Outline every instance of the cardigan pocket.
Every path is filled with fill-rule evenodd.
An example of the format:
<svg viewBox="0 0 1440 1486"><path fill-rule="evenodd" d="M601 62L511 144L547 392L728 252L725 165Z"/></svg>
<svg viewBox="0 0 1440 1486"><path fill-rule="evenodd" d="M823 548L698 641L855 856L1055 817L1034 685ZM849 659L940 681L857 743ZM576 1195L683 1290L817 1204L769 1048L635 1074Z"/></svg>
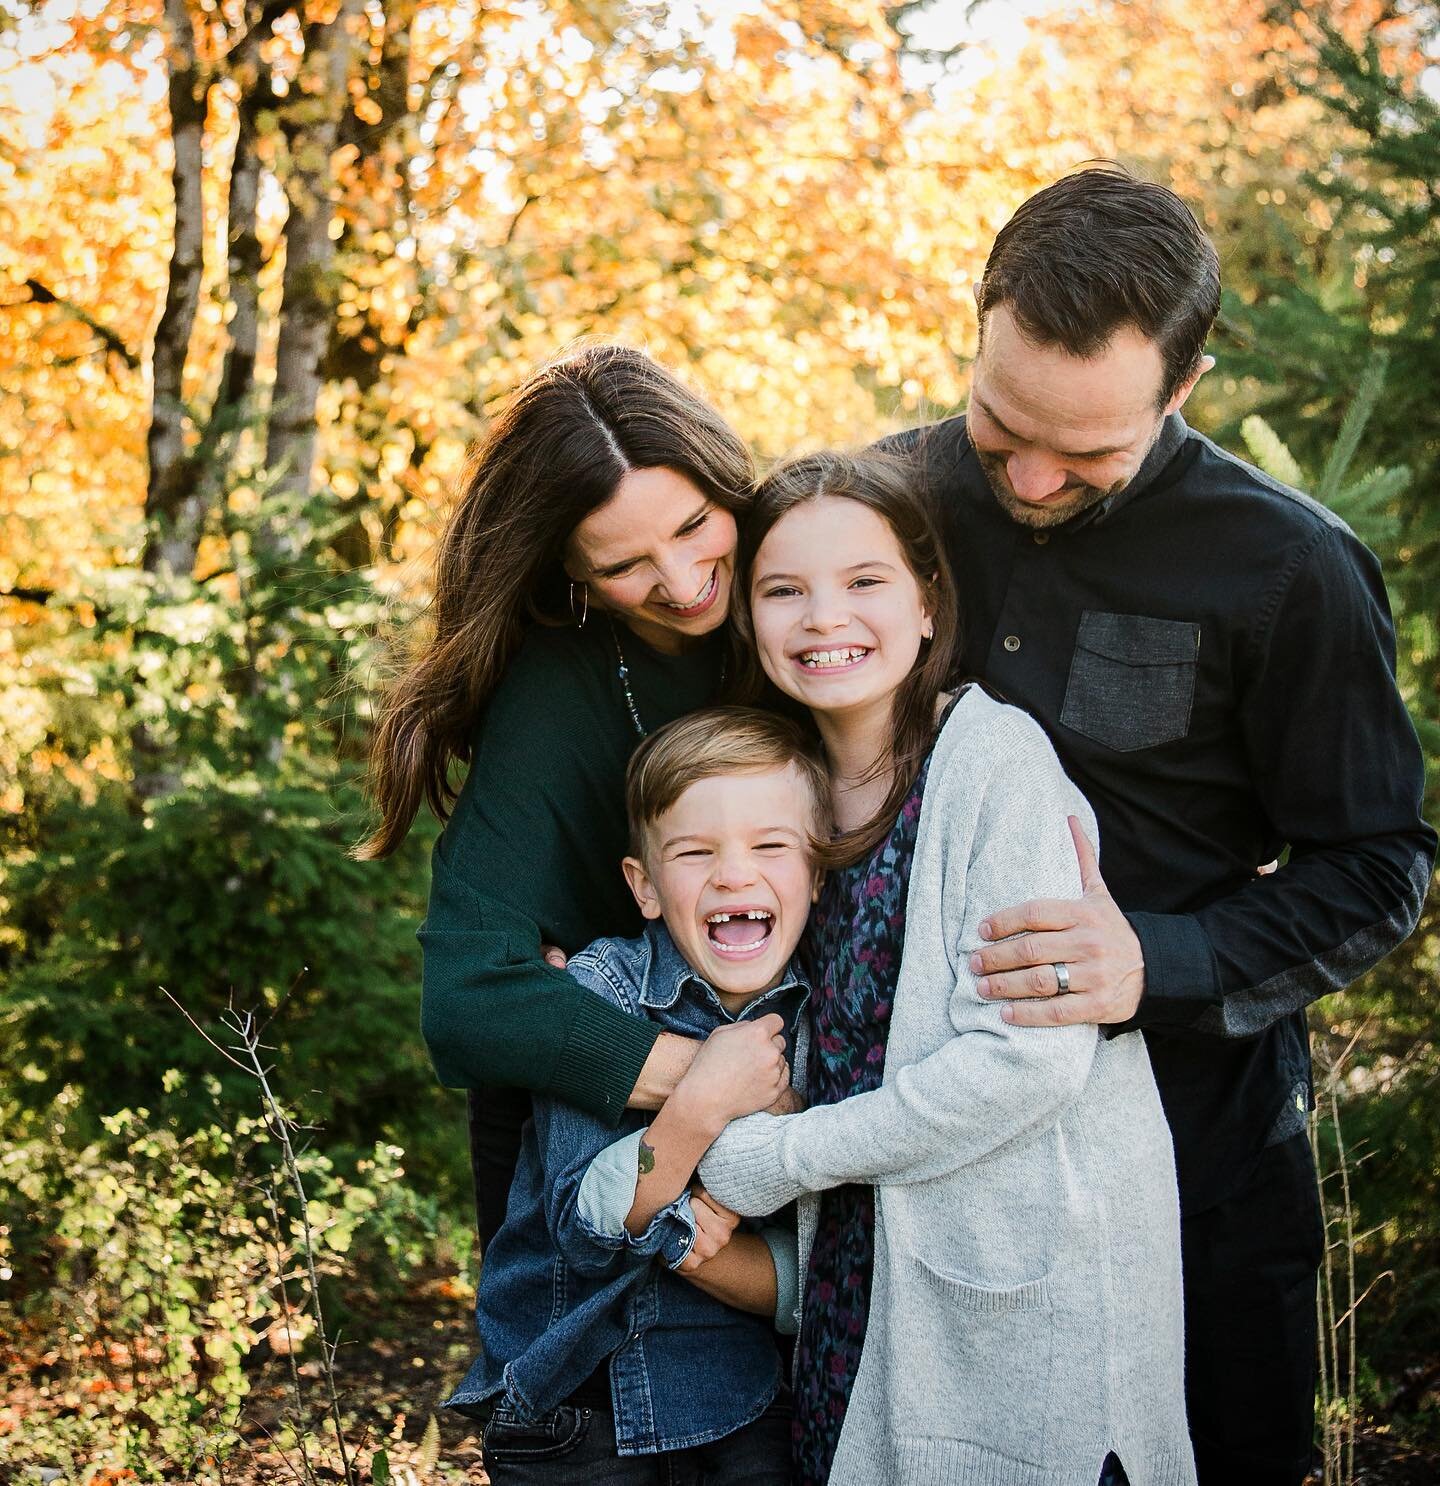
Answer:
<svg viewBox="0 0 1440 1486"><path fill-rule="evenodd" d="M951 1300L969 1310L984 1313L1023 1310L1048 1309L1052 1303L1048 1278L1042 1277L1007 1289L982 1286L936 1269L917 1255L914 1259L929 1283Z"/></svg>
<svg viewBox="0 0 1440 1486"><path fill-rule="evenodd" d="M989 1287L940 1271L913 1252L909 1257L920 1284L909 1288L903 1323L908 1355L927 1359L917 1378L917 1395L905 1411L912 1418L914 1434L965 1441L1035 1465L1045 1461L1055 1348L1053 1303L1049 1279L1043 1276L1013 1287Z"/></svg>
<svg viewBox="0 0 1440 1486"><path fill-rule="evenodd" d="M1060 718L1062 724L1115 751L1128 752L1157 746L1186 737L1189 728L1195 688L1201 633L1198 623L1088 610L1082 613Z"/></svg>

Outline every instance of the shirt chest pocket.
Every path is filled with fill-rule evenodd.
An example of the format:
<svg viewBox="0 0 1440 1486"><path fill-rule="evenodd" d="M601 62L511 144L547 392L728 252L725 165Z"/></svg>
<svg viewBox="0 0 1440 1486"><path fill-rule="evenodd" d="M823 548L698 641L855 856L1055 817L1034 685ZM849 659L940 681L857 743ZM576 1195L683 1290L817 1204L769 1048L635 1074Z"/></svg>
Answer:
<svg viewBox="0 0 1440 1486"><path fill-rule="evenodd" d="M1201 627L1192 622L1086 610L1082 614L1060 719L1062 724L1113 750L1125 752L1154 747L1186 736L1193 706Z"/></svg>

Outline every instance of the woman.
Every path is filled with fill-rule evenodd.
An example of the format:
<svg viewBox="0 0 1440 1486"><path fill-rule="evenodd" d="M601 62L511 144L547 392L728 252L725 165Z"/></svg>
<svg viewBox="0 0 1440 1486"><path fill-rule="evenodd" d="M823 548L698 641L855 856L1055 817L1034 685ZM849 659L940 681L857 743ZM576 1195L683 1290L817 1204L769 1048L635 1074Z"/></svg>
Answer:
<svg viewBox="0 0 1440 1486"><path fill-rule="evenodd" d="M438 552L430 632L384 701L372 749L371 782L382 820L358 854L383 857L402 841L424 800L446 825L434 851L429 911L420 935L424 952L422 1028L441 1082L471 1090L471 1141L482 1242L500 1225L531 1089L555 1096L613 1122L627 1104L656 1109L687 1066L695 1046L607 1005L542 959L542 943L571 953L601 935L636 933L641 925L618 864L627 850L622 783L628 755L643 734L714 699L724 679L737 525L754 482L749 451L716 411L643 353L610 344L583 348L547 366L523 385L476 448ZM451 776L456 764L469 769L458 792Z"/></svg>
<svg viewBox="0 0 1440 1486"><path fill-rule="evenodd" d="M744 534L743 590L761 666L776 688L811 711L832 771L838 830L832 870L808 932L812 990L806 1113L737 1120L700 1164L708 1192L741 1214L760 1215L800 1198L803 1299L795 1362L796 1474L799 1482L1091 1486L1123 1466L1134 1486L1177 1486L1194 1480L1183 1402L1178 1200L1169 1136L1141 1038L1099 1039L1096 1028L1021 1029L978 996L968 958L985 913L1033 897L1076 897L1082 888L1066 817L1078 816L1093 837L1094 819L1033 720L974 687L941 697L955 635L955 597L931 526L902 466L822 453L781 467L762 484Z"/></svg>

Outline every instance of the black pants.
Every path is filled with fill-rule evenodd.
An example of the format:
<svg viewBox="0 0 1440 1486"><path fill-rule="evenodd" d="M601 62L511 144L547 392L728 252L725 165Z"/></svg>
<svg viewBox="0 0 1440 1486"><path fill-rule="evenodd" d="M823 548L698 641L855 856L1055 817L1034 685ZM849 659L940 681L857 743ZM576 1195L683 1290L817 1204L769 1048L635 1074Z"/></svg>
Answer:
<svg viewBox="0 0 1440 1486"><path fill-rule="evenodd" d="M491 1088L483 1091L470 1090L467 1097L468 1133L476 1205L477 1227L482 1253L503 1223L509 1191L517 1164L523 1124L531 1115L531 1094L524 1089Z"/></svg>
<svg viewBox="0 0 1440 1486"><path fill-rule="evenodd" d="M1323 1225L1308 1137L1301 1135L1264 1150L1242 1188L1227 1201L1181 1222L1185 1301L1187 1407L1201 1486L1297 1486L1310 1468L1313 1453L1316 1346L1315 1282L1323 1244Z"/></svg>

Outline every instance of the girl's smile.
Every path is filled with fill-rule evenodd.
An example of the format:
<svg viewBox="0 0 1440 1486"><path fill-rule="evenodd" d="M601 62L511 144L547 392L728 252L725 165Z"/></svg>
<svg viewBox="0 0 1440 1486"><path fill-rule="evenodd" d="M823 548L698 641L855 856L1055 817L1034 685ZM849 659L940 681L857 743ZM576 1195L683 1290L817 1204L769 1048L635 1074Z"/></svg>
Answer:
<svg viewBox="0 0 1440 1486"><path fill-rule="evenodd" d="M839 496L820 496L788 511L767 532L756 553L749 591L755 641L763 668L776 686L821 716L888 710L894 692L911 672L931 624L919 582L911 572L895 535L883 517L858 501Z"/></svg>

